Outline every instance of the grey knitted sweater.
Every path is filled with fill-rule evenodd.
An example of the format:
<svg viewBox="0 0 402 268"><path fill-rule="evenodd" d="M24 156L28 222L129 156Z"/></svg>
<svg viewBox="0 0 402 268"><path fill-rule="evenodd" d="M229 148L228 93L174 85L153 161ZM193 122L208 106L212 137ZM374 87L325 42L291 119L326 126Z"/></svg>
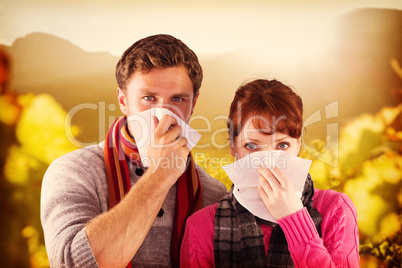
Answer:
<svg viewBox="0 0 402 268"><path fill-rule="evenodd" d="M104 143L80 149L67 154L55 160L49 167L43 179L41 197L41 220L45 238L45 242L49 260L51 267L98 267L86 236L85 227L88 222L100 214L108 210L108 190L103 151ZM175 197L176 197L176 189L174 185L169 192L162 206L164 212L162 216L157 217L143 243L132 260L134 267L170 267L170 253L171 235L173 226ZM197 166L203 189L203 207L216 203L228 191L222 183L208 175L203 169ZM129 165L132 186L139 178L135 172L136 166Z"/></svg>

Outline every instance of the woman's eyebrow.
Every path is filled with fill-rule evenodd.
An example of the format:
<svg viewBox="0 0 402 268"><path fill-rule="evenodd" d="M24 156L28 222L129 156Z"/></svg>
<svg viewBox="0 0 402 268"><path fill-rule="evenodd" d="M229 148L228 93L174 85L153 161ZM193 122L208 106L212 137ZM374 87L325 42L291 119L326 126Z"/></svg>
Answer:
<svg viewBox="0 0 402 268"><path fill-rule="evenodd" d="M252 142L257 143L262 142L258 139L249 138L246 138L242 139L242 142Z"/></svg>
<svg viewBox="0 0 402 268"><path fill-rule="evenodd" d="M279 142L287 139L290 137L285 137L277 139L276 138L276 142Z"/></svg>

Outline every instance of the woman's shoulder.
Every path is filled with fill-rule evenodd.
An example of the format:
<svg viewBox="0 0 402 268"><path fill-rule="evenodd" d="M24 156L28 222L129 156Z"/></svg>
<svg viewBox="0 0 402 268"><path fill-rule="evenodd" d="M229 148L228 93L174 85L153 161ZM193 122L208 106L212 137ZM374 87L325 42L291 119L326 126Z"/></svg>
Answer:
<svg viewBox="0 0 402 268"><path fill-rule="evenodd" d="M217 203L206 207L199 210L194 213L187 219L186 226L186 230L191 236L204 237L213 237L214 229L214 220L215 214L217 207Z"/></svg>
<svg viewBox="0 0 402 268"><path fill-rule="evenodd" d="M343 203L346 204L353 204L352 200L351 200L347 194L335 191L335 190L328 189L330 190L323 190L315 189L314 195L313 199L314 205L318 205L320 206L332 204L332 205L336 204L339 205Z"/></svg>
<svg viewBox="0 0 402 268"><path fill-rule="evenodd" d="M344 213L351 214L356 216L356 210L354 205L352 201L347 194L339 192L332 190L321 190L315 189L313 200L313 205L322 215L322 216L326 215L330 215L336 213Z"/></svg>
<svg viewBox="0 0 402 268"><path fill-rule="evenodd" d="M211 205L210 205L203 208L195 212L190 216L189 217L187 221L194 222L198 224L201 222L207 222L212 220L212 224L213 224L213 220L215 216L215 214L217 207L218 203L216 203Z"/></svg>

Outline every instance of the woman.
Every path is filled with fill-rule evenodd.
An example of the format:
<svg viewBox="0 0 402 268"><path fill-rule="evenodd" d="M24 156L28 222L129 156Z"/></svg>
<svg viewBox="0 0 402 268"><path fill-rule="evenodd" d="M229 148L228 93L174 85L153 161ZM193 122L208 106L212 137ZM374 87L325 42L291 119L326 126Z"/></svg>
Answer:
<svg viewBox="0 0 402 268"><path fill-rule="evenodd" d="M310 176L308 174L301 199L295 192L293 183L277 168L258 168L259 176L258 194L277 223L262 220L252 214L237 202L232 193L225 195L220 202L199 211L188 218L181 250L181 267L187 267L359 267L358 230L356 212L353 204L347 195L330 190L315 190ZM301 98L282 82L259 79L241 86L237 91L231 106L228 123L231 152L238 159L257 151L282 150L298 156L301 144L303 107Z"/></svg>

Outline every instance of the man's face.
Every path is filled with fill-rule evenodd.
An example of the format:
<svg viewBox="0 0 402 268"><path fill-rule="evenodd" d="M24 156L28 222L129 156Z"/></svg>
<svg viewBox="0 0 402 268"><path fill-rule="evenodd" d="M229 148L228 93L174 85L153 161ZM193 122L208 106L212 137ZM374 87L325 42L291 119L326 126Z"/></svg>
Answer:
<svg viewBox="0 0 402 268"><path fill-rule="evenodd" d="M119 88L117 90L119 103L121 111L126 115L131 115L156 107L161 107L169 109L184 121L188 123L198 97L198 94L194 97L193 85L188 75L185 67L178 66L161 69L153 68L149 73L143 73L135 72L128 84L125 92Z"/></svg>

